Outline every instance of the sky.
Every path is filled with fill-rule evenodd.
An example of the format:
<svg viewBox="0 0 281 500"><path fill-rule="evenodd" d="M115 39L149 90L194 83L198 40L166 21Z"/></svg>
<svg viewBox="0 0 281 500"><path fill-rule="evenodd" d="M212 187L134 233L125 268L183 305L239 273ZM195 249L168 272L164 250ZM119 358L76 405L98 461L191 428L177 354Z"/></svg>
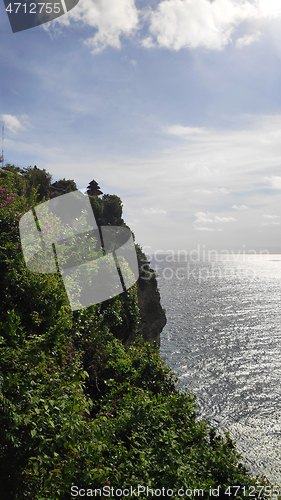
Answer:
<svg viewBox="0 0 281 500"><path fill-rule="evenodd" d="M12 32L3 0L0 0L0 125L5 127L4 148L4 162L24 167L37 165L51 173L54 181L61 178L74 179L79 189L84 189L93 178L97 181L103 193L117 194L123 201L123 218L135 234L135 238L147 254L162 251L225 250L231 253L281 253L281 0L82 0L68 13L46 24L16 33Z"/></svg>

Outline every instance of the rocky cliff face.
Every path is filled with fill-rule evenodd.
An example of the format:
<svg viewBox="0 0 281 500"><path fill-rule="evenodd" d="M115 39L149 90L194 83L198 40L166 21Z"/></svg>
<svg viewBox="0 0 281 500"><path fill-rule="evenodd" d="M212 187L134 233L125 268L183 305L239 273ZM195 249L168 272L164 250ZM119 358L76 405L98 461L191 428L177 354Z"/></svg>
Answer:
<svg viewBox="0 0 281 500"><path fill-rule="evenodd" d="M157 341L158 345L160 345L160 335L167 321L166 318L165 313L160 303L160 295L157 286L157 279L152 275L149 280L145 279L141 276L138 282L138 303L140 311L140 318L141 322L139 332L145 341Z"/></svg>

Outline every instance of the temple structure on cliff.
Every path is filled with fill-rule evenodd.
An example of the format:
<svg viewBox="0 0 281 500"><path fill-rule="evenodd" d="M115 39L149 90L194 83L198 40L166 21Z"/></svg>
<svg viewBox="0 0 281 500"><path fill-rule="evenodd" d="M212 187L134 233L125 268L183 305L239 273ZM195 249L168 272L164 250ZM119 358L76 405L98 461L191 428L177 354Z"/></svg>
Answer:
<svg viewBox="0 0 281 500"><path fill-rule="evenodd" d="M87 194L95 197L103 194L103 193L100 189L100 187L96 181L94 180L92 180L87 188Z"/></svg>

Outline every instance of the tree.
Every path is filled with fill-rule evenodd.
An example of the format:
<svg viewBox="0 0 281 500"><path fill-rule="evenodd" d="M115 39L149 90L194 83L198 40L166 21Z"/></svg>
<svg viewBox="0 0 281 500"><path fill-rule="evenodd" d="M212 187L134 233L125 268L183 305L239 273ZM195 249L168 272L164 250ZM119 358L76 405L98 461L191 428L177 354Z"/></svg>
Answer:
<svg viewBox="0 0 281 500"><path fill-rule="evenodd" d="M105 194L102 199L103 203L103 213L104 223L107 225L113 225L117 226L125 224L122 218L122 202L120 198L116 195L113 195Z"/></svg>
<svg viewBox="0 0 281 500"><path fill-rule="evenodd" d="M51 195L50 193L51 198L77 190L77 186L74 180L67 180L63 178L51 184L50 188L51 190Z"/></svg>
<svg viewBox="0 0 281 500"><path fill-rule="evenodd" d="M41 201L44 197L49 198L50 194L50 189L51 185L52 175L44 169L41 169L29 166L29 167L21 169L22 174L26 182L26 187L25 185L26 192L23 194L26 196L30 196L31 192L32 192L33 188L38 187L38 196L37 194L38 201Z"/></svg>
<svg viewBox="0 0 281 500"><path fill-rule="evenodd" d="M24 170L17 166L8 163L2 168L0 168L0 174L1 186L7 183L10 185L12 190L16 190L17 194L21 196L22 196L25 191L26 193L26 181L23 175L23 171Z"/></svg>

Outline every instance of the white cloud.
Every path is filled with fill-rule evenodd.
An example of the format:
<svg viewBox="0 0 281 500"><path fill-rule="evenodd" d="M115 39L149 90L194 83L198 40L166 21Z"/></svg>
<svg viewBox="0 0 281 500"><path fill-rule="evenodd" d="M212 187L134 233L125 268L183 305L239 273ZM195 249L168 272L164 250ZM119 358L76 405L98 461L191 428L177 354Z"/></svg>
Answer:
<svg viewBox="0 0 281 500"><path fill-rule="evenodd" d="M88 39L85 43L92 48L92 53L98 53L108 46L120 49L121 45L120 38L123 35L128 36L134 33L138 26L138 22L139 18L137 9L134 0L80 0L76 7L65 16L58 18L57 22L68 25L70 20L79 21L86 25L94 27L97 31L94 36Z"/></svg>
<svg viewBox="0 0 281 500"><path fill-rule="evenodd" d="M244 205L236 206L238 205L234 205L230 208L240 211L247 210L250 208L248 206Z"/></svg>
<svg viewBox="0 0 281 500"><path fill-rule="evenodd" d="M143 47L148 49L151 48L156 47L156 45L153 41L153 38L150 36L142 40L142 45Z"/></svg>
<svg viewBox="0 0 281 500"><path fill-rule="evenodd" d="M121 45L120 36L134 36L145 24L149 23L149 33L141 41L142 46L147 49L158 47L163 47L174 50L179 50L183 48L191 48L204 47L211 50L222 50L231 40L236 28L243 22L249 22L258 21L260 27L262 21L281 16L281 8L279 0L161 0L153 11L150 5L138 9L134 0L80 0L76 7L66 14L53 21L52 25L57 24L67 26L73 21L78 21L97 30L92 37L88 38L85 42L91 48L94 55L109 46L120 49ZM241 48L258 40L261 34L260 32L242 35L236 42L236 47ZM49 31L49 25L43 25L44 29Z"/></svg>
<svg viewBox="0 0 281 500"><path fill-rule="evenodd" d="M205 133L207 133L206 132L205 128L193 127L186 127L179 125L175 125L167 128L167 133L173 135L184 136L182 137L188 136L201 135Z"/></svg>
<svg viewBox="0 0 281 500"><path fill-rule="evenodd" d="M263 217L267 219L276 219L281 217L278 215L269 215L263 214Z"/></svg>
<svg viewBox="0 0 281 500"><path fill-rule="evenodd" d="M238 220L232 217L222 217L216 216L215 219L215 221L222 222L231 222L236 221Z"/></svg>
<svg viewBox="0 0 281 500"><path fill-rule="evenodd" d="M230 190L223 187L221 188L214 188L209 190L207 189L194 189L194 193L195 192L203 194L210 194L217 193L225 195L228 195L230 192Z"/></svg>
<svg viewBox="0 0 281 500"><path fill-rule="evenodd" d="M197 160L190 163L185 163L184 166L187 171L188 171L189 175L194 174L198 177L203 179L207 179L210 178L219 173L219 170L211 165L211 163L217 164L213 161L207 161L203 158L201 158Z"/></svg>
<svg viewBox="0 0 281 500"><path fill-rule="evenodd" d="M164 210L163 210L157 208L156 209L151 207L148 209L146 209L142 208L143 213L146 214L165 214L168 213Z"/></svg>
<svg viewBox="0 0 281 500"><path fill-rule="evenodd" d="M275 225L280 225L280 222L272 221L270 222L268 222L262 223L262 226Z"/></svg>
<svg viewBox="0 0 281 500"><path fill-rule="evenodd" d="M218 192L218 193L226 195L230 193L231 192L227 189L223 187L221 188L214 188L214 192Z"/></svg>
<svg viewBox="0 0 281 500"><path fill-rule="evenodd" d="M266 182L270 184L272 189L281 189L281 177L279 176L275 176L273 175L269 177L264 177L264 179Z"/></svg>
<svg viewBox="0 0 281 500"><path fill-rule="evenodd" d="M215 216L215 217L209 212L197 212L196 214L195 212L196 219L193 224L193 228L198 231L223 231L222 228L213 227L209 227L205 225L207 222L207 224L211 223L212 224L219 222L223 222L223 223L236 221L237 220L232 217L223 217ZM201 224L205 224L203 225L199 225Z"/></svg>
<svg viewBox="0 0 281 500"><path fill-rule="evenodd" d="M271 17L269 18L279 17L281 14L281 8L280 1L278 0L259 0L258 3L258 15L261 17Z"/></svg>
<svg viewBox="0 0 281 500"><path fill-rule="evenodd" d="M195 194L196 193L205 194L212 194L213 190L203 189L194 189Z"/></svg>
<svg viewBox="0 0 281 500"><path fill-rule="evenodd" d="M231 39L231 36L236 26L242 22L256 15L256 7L247 0L216 0L212 2L208 0L162 0L158 5L156 10L151 12L150 23L150 32L156 39L160 47L164 47L176 50L186 47L194 48L203 47L214 50L222 50Z"/></svg>
<svg viewBox="0 0 281 500"><path fill-rule="evenodd" d="M250 35L246 34L242 37L237 40L236 43L236 47L238 48L242 48L245 46L251 45L253 43L259 40L260 36L261 36L261 32L260 31Z"/></svg>
<svg viewBox="0 0 281 500"><path fill-rule="evenodd" d="M196 214L195 212L196 220L194 221L194 225L196 225L196 230L197 229L202 230L200 226L197 226L199 224L213 223L220 222L224 222L224 223L237 221L238 220L232 217L222 217L216 216L213 218L212 214L209 212L197 212Z"/></svg>
<svg viewBox="0 0 281 500"><path fill-rule="evenodd" d="M194 224L207 223L213 223L213 221L210 216L209 212L205 213L206 212L198 212L194 214L197 218L194 222Z"/></svg>
<svg viewBox="0 0 281 500"><path fill-rule="evenodd" d="M15 133L22 128L22 125L18 118L12 115L4 114L3 115L2 113L1 118L4 122L6 128L12 132Z"/></svg>

